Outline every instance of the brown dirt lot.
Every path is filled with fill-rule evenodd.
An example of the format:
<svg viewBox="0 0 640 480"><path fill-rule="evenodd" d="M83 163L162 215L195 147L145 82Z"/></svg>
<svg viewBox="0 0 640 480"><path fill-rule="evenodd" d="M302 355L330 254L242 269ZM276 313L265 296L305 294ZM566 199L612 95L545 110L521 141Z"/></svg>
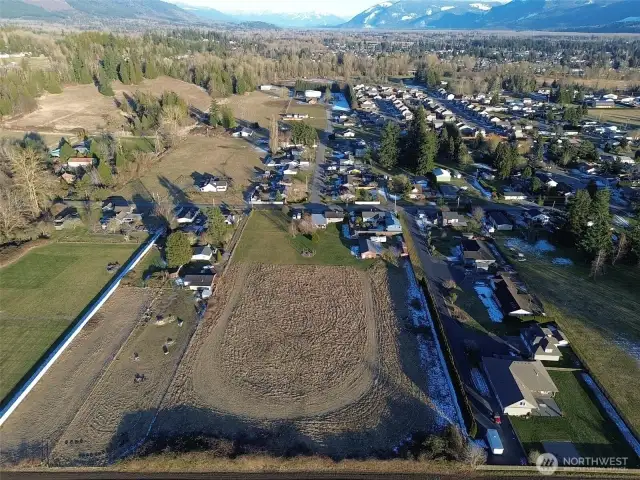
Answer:
<svg viewBox="0 0 640 480"><path fill-rule="evenodd" d="M102 96L94 85L72 85L64 88L61 94L45 94L38 99L38 110L5 122L5 126L9 129L16 129L54 131L66 131L76 128L82 128L91 132L103 127L110 116L115 122L122 121L122 114L116 106L114 98ZM206 91L195 85L168 77L160 77L153 80L144 80L140 85L124 85L118 82L114 82L113 87L117 99L122 100L124 92L130 95L138 91L146 91L158 96L165 91L171 90L176 92L191 105L204 111L208 110L210 103L210 98Z"/></svg>
<svg viewBox="0 0 640 480"><path fill-rule="evenodd" d="M167 155L140 179L126 185L119 193L129 199L136 195L140 195L145 198L149 198L151 193L169 194L175 201L184 202L189 199L197 203L208 203L215 199L216 203L225 202L235 205L242 204L244 192L252 180L256 167L261 167L260 154L252 145L244 140L224 136L218 137L190 136L172 149ZM194 173L215 175L232 179L232 184L226 193L200 193L194 189Z"/></svg>
<svg viewBox="0 0 640 480"><path fill-rule="evenodd" d="M135 326L138 316L150 299L149 291L135 288L119 288L87 325L0 429L1 462L16 461L27 458L41 458L43 440L52 446L72 420L127 337Z"/></svg>
<svg viewBox="0 0 640 480"><path fill-rule="evenodd" d="M234 264L226 273L209 305L208 314L199 326L163 403L151 436L187 435L196 432L230 438L260 439L260 448L278 455L303 445L316 453L340 456L364 456L383 451L388 452L405 438L408 432L428 429L436 422L438 414L425 393L428 380L421 367L415 335L403 329L408 314L407 281L403 270L380 263L366 272L347 267Z"/></svg>

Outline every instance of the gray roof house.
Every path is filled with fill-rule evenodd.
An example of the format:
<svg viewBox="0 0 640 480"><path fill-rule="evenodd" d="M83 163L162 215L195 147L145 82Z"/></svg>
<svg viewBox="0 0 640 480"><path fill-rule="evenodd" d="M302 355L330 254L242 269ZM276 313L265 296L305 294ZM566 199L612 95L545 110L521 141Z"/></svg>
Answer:
<svg viewBox="0 0 640 480"><path fill-rule="evenodd" d="M468 266L484 270L488 270L489 266L495 263L496 260L485 242L481 240L464 238L464 236L461 241L462 255L465 265Z"/></svg>
<svg viewBox="0 0 640 480"><path fill-rule="evenodd" d="M215 253L217 253L217 249L209 246L211 245L206 245L204 246L197 246L193 248L192 256L190 261L210 261Z"/></svg>
<svg viewBox="0 0 640 480"><path fill-rule="evenodd" d="M315 213L311 213L311 221L313 225L317 228L325 229L327 226L327 220L324 214Z"/></svg>
<svg viewBox="0 0 640 480"><path fill-rule="evenodd" d="M568 341L562 331L552 326L543 326L537 323L521 330L521 337L525 344L531 356L534 360L557 361L561 358L561 353L558 347L564 346L568 345Z"/></svg>
<svg viewBox="0 0 640 480"><path fill-rule="evenodd" d="M504 213L500 211L495 210L487 213L487 216L490 222L497 231L509 231L513 229L513 226L511 222Z"/></svg>
<svg viewBox="0 0 640 480"><path fill-rule="evenodd" d="M519 360L483 357L481 363L501 407L502 413L515 416L533 415L548 416L560 416L560 411L553 398L559 390L540 361Z"/></svg>

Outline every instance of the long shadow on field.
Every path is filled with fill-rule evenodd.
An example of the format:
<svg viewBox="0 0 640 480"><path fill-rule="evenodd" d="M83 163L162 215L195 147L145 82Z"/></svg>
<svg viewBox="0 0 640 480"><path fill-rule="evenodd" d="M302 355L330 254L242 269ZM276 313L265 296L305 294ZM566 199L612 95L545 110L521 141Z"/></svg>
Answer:
<svg viewBox="0 0 640 480"><path fill-rule="evenodd" d="M230 458L251 454L270 455L276 457L292 457L318 455L327 456L336 461L349 458L356 459L376 458L386 459L409 455L407 449L401 446L409 434L423 435L432 431L433 411L423 403L414 398L387 399L384 415L374 428L350 430L345 421L342 433L324 433L317 428L328 419L322 416L316 416L306 419L266 421L240 417L203 408L184 406L160 411L148 438L133 438L130 432L142 430L138 424L140 418L150 419L154 413L147 411L130 413L124 417L106 452L108 461L113 462L127 456L141 457L153 454L198 451L208 451L215 456ZM349 417L349 422L356 425L371 421L370 412L360 409ZM72 465L91 465L96 462L92 455L78 451L78 458ZM314 439L304 432L305 427L314 429ZM336 425L328 422L328 428Z"/></svg>

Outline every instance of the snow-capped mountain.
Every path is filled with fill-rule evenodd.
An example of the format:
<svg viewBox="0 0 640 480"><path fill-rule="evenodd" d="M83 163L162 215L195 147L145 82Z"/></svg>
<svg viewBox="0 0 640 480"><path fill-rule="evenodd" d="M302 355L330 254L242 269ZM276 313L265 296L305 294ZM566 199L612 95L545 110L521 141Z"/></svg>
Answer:
<svg viewBox="0 0 640 480"><path fill-rule="evenodd" d="M267 11L263 11L249 12L245 11L239 12L229 12L233 17L239 21L255 21L257 20L270 23L282 27L300 28L331 27L341 25L346 19L327 12L311 11L305 11L304 9L296 13L290 13Z"/></svg>
<svg viewBox="0 0 640 480"><path fill-rule="evenodd" d="M394 2L383 2L364 10L342 26L346 28L419 28L428 26L445 15L482 14L510 0L401 0Z"/></svg>
<svg viewBox="0 0 640 480"><path fill-rule="evenodd" d="M640 0L461 0L401 0L394 2L384 2L369 8L353 18L342 26L350 28L420 29L427 28L454 29L522 29L568 31L639 31L638 22L634 20L640 15L633 12L640 12Z"/></svg>

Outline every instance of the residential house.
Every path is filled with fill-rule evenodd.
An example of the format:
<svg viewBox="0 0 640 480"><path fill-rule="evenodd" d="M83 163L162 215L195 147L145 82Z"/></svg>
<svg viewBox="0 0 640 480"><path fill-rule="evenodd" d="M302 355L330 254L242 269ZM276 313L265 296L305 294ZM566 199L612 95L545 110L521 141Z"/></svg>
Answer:
<svg viewBox="0 0 640 480"><path fill-rule="evenodd" d="M67 184L72 184L74 183L76 179L76 175L69 173L66 172L62 174L61 177Z"/></svg>
<svg viewBox="0 0 640 480"><path fill-rule="evenodd" d="M551 325L542 325L535 323L521 330L521 338L529 351L532 359L543 361L559 361L561 357L561 353L558 347L567 346L569 343L563 332Z"/></svg>
<svg viewBox="0 0 640 480"><path fill-rule="evenodd" d="M500 274L491 280L491 285L505 316L521 316L532 315L541 310L535 305L532 297L518 286L508 274Z"/></svg>
<svg viewBox="0 0 640 480"><path fill-rule="evenodd" d="M337 211L329 210L324 212L324 216L328 224L329 223L338 223L343 222L344 218L344 214L345 213Z"/></svg>
<svg viewBox="0 0 640 480"><path fill-rule="evenodd" d="M196 207L190 208L186 207L182 208L178 208L175 215L176 221L179 224L189 224L193 223L196 218L198 217L199 213L199 209Z"/></svg>
<svg viewBox="0 0 640 480"><path fill-rule="evenodd" d="M204 296L210 296L213 290L213 285L216 274L212 272L213 273L189 274L185 275L182 280L183 285L187 287L193 291L201 291Z"/></svg>
<svg viewBox="0 0 640 480"><path fill-rule="evenodd" d="M380 257L384 251L384 247L382 242L378 240L378 237L359 237L359 248L360 258L365 259L372 259ZM380 237L383 238L387 237Z"/></svg>
<svg viewBox="0 0 640 480"><path fill-rule="evenodd" d="M444 227L445 226L467 226L466 218L456 212L448 211L442 211L440 217L440 225Z"/></svg>
<svg viewBox="0 0 640 480"><path fill-rule="evenodd" d="M451 181L451 174L449 170L438 167L436 167L432 172L434 176L438 182L446 182Z"/></svg>
<svg viewBox="0 0 640 480"><path fill-rule="evenodd" d="M482 357L482 365L491 386L501 407L501 413L516 416L534 415L559 416L560 412L553 398L559 390L540 361L536 360L531 361Z"/></svg>
<svg viewBox="0 0 640 480"><path fill-rule="evenodd" d="M326 229L328 223L326 218L324 214L315 213L311 213L311 221L313 226L317 228L324 229Z"/></svg>
<svg viewBox="0 0 640 480"><path fill-rule="evenodd" d="M93 157L72 157L67 160L66 166L70 169L85 168L89 168L93 166Z"/></svg>
<svg viewBox="0 0 640 480"><path fill-rule="evenodd" d="M448 184L439 184L438 187L443 197L447 200L455 200L458 196L459 190L456 186Z"/></svg>
<svg viewBox="0 0 640 480"><path fill-rule="evenodd" d="M68 207L58 214L54 219L54 226L55 230L61 230L69 228L74 228L77 226L83 225L81 219L76 209L72 207Z"/></svg>
<svg viewBox="0 0 640 480"><path fill-rule="evenodd" d="M344 131L342 135L345 138L354 138L355 136L355 132L352 130L348 129Z"/></svg>
<svg viewBox="0 0 640 480"><path fill-rule="evenodd" d="M509 231L513 230L513 226L511 222L506 215L506 214L501 211L491 211L487 213L487 217L490 224L498 231Z"/></svg>
<svg viewBox="0 0 640 480"><path fill-rule="evenodd" d="M488 270L490 266L496 262L496 260L488 246L483 240L465 238L463 237L461 241L462 256L465 266L474 267L481 270Z"/></svg>
<svg viewBox="0 0 640 480"><path fill-rule="evenodd" d="M121 211L115 215L115 219L117 223L121 225L126 224L133 224L142 221L142 215L138 213L134 213L133 211Z"/></svg>
<svg viewBox="0 0 640 480"><path fill-rule="evenodd" d="M200 192L226 192L229 184L225 181L219 180L215 177L210 177L200 184L199 188Z"/></svg>
<svg viewBox="0 0 640 480"><path fill-rule="evenodd" d="M248 138L252 136L253 136L254 131L249 128L245 127L239 127L239 129L233 133L234 138L235 137Z"/></svg>
<svg viewBox="0 0 640 480"><path fill-rule="evenodd" d="M204 246L197 246L193 248L193 252L192 254L191 261L211 261L213 255L217 253L217 248L212 248L209 244Z"/></svg>
<svg viewBox="0 0 640 480"><path fill-rule="evenodd" d="M539 223L544 225L550 221L550 216L546 214L540 209L528 209L524 214L525 218L532 223Z"/></svg>
<svg viewBox="0 0 640 480"><path fill-rule="evenodd" d="M102 211L106 213L107 212L112 212L116 214L123 212L130 212L133 210L133 206L122 196L112 196L104 200L102 204Z"/></svg>
<svg viewBox="0 0 640 480"><path fill-rule="evenodd" d="M402 228L398 218L393 212L373 211L364 211L359 213L357 217L352 218L352 227L357 235L374 233L377 235L394 235L402 233Z"/></svg>
<svg viewBox="0 0 640 480"><path fill-rule="evenodd" d="M526 195L524 193L520 192L505 192L504 191L503 196L506 201L519 201L524 200L526 199Z"/></svg>

